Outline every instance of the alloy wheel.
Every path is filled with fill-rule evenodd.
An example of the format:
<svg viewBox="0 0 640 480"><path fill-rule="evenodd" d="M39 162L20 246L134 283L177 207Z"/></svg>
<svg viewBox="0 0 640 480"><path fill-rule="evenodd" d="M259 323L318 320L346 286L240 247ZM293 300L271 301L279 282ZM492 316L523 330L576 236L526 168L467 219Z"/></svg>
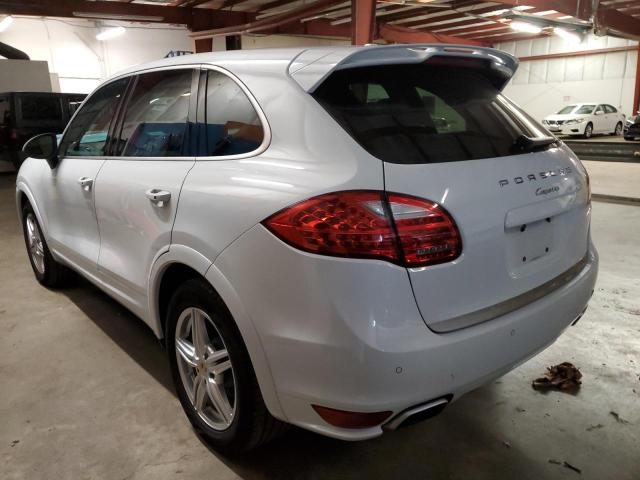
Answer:
<svg viewBox="0 0 640 480"><path fill-rule="evenodd" d="M178 318L175 336L175 346L178 368L183 386L190 402L201 419L211 428L218 431L226 430L232 423L236 413L237 397L237 386L229 354L219 331L208 314L199 308L194 307L185 309Z"/></svg>
<svg viewBox="0 0 640 480"><path fill-rule="evenodd" d="M45 262L44 247L40 231L33 213L29 213L26 218L26 230L29 254L34 265L37 271L42 275L45 273Z"/></svg>

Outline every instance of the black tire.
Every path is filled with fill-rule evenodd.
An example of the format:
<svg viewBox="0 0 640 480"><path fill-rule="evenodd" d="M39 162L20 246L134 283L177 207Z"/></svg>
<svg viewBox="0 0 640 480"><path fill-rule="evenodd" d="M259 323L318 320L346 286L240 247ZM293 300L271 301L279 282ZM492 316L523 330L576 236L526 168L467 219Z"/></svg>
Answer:
<svg viewBox="0 0 640 480"><path fill-rule="evenodd" d="M283 432L287 425L273 417L266 408L247 349L231 315L224 303L215 290L204 280L195 278L185 281L173 294L168 307L166 330L167 342L167 350L173 380L178 397L189 420L197 432L203 436L214 448L231 453L245 452L269 441ZM225 430L217 430L208 425L199 415L189 398L180 374L175 346L177 325L180 315L186 310L194 307L204 311L210 318L223 341L231 362L235 381L235 413L230 425Z"/></svg>
<svg viewBox="0 0 640 480"><path fill-rule="evenodd" d="M622 122L618 122L616 125L616 126L612 135L617 136L619 136L623 134L623 126Z"/></svg>
<svg viewBox="0 0 640 480"><path fill-rule="evenodd" d="M585 128L585 130L583 136L586 139L588 139L592 137L593 135L593 125L590 121Z"/></svg>
<svg viewBox="0 0 640 480"><path fill-rule="evenodd" d="M72 275L71 269L56 261L51 254L34 211L30 204L26 202L22 210L22 223L25 242L30 263L37 281L44 286L50 288L57 288L67 285ZM33 219L33 225L37 230L41 243L41 248L43 255L43 269L39 269L36 265L30 246L27 222L29 218Z"/></svg>

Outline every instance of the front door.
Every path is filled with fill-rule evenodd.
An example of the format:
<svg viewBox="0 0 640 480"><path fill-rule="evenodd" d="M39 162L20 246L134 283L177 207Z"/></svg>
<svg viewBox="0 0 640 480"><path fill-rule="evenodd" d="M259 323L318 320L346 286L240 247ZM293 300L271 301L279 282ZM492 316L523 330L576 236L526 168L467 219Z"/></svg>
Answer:
<svg viewBox="0 0 640 480"><path fill-rule="evenodd" d="M49 242L52 249L59 255L82 270L95 273L97 264L100 240L94 205L94 195L100 170L104 163L105 148L109 129L128 80L124 79L107 84L95 92L74 118L66 131L59 148L60 161L57 167L38 186L43 190L37 194L43 201L39 204L46 214L49 233Z"/></svg>
<svg viewBox="0 0 640 480"><path fill-rule="evenodd" d="M190 102L193 68L154 71L137 76L127 102L119 131L115 136L117 148L114 156L106 161L100 172L100 180L95 191L96 210L101 236L101 245L98 263L101 277L119 291L121 299L136 313L143 314L146 307L147 282L154 259L168 249L182 183L195 161L195 156L188 146Z"/></svg>

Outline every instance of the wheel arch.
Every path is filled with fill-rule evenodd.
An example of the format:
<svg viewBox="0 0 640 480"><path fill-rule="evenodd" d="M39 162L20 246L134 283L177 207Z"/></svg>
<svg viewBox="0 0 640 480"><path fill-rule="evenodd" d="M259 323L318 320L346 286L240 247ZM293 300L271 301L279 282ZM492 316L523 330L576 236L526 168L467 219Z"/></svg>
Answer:
<svg viewBox="0 0 640 480"><path fill-rule="evenodd" d="M234 288L221 271L215 267L211 261L196 251L183 245L171 245L168 252L160 255L154 263L150 277L149 308L150 325L157 337L164 340L166 346L165 334L167 309L172 289L187 278L199 278L209 283L220 297L231 315L248 351L265 404L272 415L281 420L286 420L276 392L272 374L258 332L243 307L241 301Z"/></svg>
<svg viewBox="0 0 640 480"><path fill-rule="evenodd" d="M33 194L26 184L19 180L16 186L16 206L19 220L20 220L21 225L23 220L22 216L22 212L25 205L27 203L32 207L39 225L46 240L48 240L48 225L44 220L38 207L37 203Z"/></svg>

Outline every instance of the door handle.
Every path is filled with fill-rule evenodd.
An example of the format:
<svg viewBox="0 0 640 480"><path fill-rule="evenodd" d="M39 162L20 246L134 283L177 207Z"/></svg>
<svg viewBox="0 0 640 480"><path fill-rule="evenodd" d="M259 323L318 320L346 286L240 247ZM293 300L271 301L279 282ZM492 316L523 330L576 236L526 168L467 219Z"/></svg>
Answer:
<svg viewBox="0 0 640 480"><path fill-rule="evenodd" d="M93 179L88 177L82 177L78 179L78 184L86 191L90 191L92 187L93 183Z"/></svg>
<svg viewBox="0 0 640 480"><path fill-rule="evenodd" d="M146 191L145 194L150 201L154 204L159 207L164 207L166 203L168 203L171 197L171 193L169 191L153 188Z"/></svg>

